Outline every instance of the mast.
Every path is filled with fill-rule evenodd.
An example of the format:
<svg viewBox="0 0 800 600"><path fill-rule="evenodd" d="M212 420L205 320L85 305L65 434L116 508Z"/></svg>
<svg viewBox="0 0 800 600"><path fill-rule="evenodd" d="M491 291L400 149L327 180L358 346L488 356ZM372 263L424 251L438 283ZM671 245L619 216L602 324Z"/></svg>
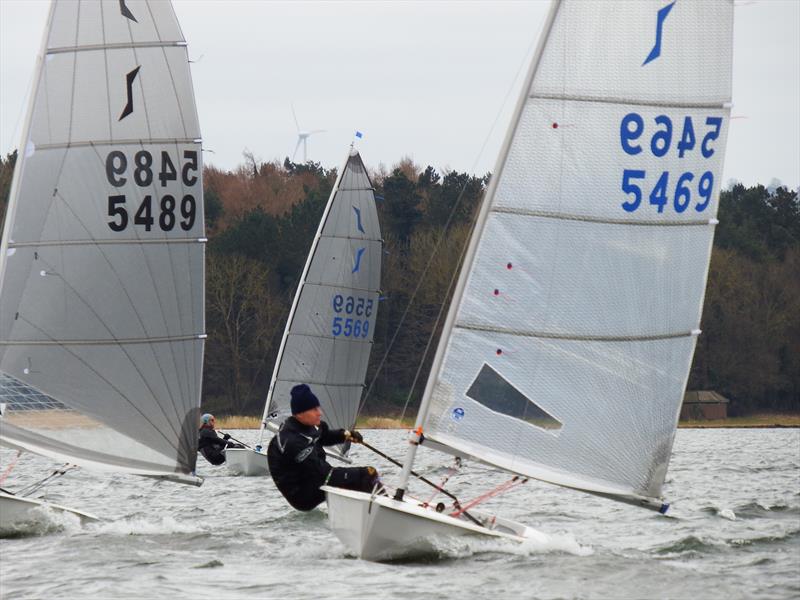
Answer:
<svg viewBox="0 0 800 600"><path fill-rule="evenodd" d="M468 279L478 243L486 222L498 182L529 93L530 88L562 0L553 0L541 34L500 152L469 243L436 352L427 381L414 429L409 440L409 444L395 497L398 501L403 498L422 433L422 426L426 418L434 385L447 348L447 344L458 310L458 300L462 295Z"/></svg>

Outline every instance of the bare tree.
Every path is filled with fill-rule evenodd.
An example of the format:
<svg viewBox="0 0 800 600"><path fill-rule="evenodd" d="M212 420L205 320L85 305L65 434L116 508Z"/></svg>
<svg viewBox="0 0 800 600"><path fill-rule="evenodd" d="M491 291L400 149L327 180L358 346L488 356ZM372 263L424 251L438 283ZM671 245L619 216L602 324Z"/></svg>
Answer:
<svg viewBox="0 0 800 600"><path fill-rule="evenodd" d="M225 390L227 398L214 398L210 404L218 410L228 411L234 414L242 414L266 395L266 377L270 375L271 359L276 350L276 339L279 329L286 317L288 304L285 299L270 290L268 268L258 261L235 255L222 255L208 254L206 267L208 340L205 375L214 388Z"/></svg>

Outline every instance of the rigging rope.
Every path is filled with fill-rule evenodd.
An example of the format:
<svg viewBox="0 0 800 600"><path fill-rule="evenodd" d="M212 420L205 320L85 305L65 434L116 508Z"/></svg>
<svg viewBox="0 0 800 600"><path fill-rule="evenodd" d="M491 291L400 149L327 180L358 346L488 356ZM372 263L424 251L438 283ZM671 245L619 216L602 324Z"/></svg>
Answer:
<svg viewBox="0 0 800 600"><path fill-rule="evenodd" d="M22 453L19 449L8 467L0 478L0 487L4 482L8 476L15 466L18 460Z"/></svg>
<svg viewBox="0 0 800 600"><path fill-rule="evenodd" d="M61 469L57 469L48 476L43 479L28 486L17 492L16 496L25 497L29 496L40 489L45 485L55 478L62 476L68 472L77 468L78 467L67 463Z"/></svg>
<svg viewBox="0 0 800 600"><path fill-rule="evenodd" d="M470 181L468 178L462 187L443 227L440 235L401 317L399 322L358 408L357 415L361 413L394 344L432 263L439 250ZM403 417L413 394L416 383L435 334L456 277L459 272L477 217L477 212L471 224L470 234L466 239L461 251L457 265L436 319L414 379L414 383L410 389L403 410ZM474 171L499 120L504 108L524 66L529 62L528 58L536 42L536 38L528 47L518 68L512 84L508 89L492 124L471 167L471 171Z"/></svg>
<svg viewBox="0 0 800 600"><path fill-rule="evenodd" d="M456 496L442 487L431 481L413 470L409 473L423 482L437 490L438 493L444 494L453 500L453 505L459 513L457 514L462 514L477 525L482 526L480 522L467 512L466 508L462 508L460 502ZM403 467L403 463L387 455L376 448L365 442L361 442L362 445L382 457L399 467Z"/></svg>
<svg viewBox="0 0 800 600"><path fill-rule="evenodd" d="M462 507L458 507L450 516L456 517L463 513L466 514L466 510L473 507L482 502L527 482L527 478L522 479L518 476L514 476L511 480L506 482L487 492L479 496Z"/></svg>

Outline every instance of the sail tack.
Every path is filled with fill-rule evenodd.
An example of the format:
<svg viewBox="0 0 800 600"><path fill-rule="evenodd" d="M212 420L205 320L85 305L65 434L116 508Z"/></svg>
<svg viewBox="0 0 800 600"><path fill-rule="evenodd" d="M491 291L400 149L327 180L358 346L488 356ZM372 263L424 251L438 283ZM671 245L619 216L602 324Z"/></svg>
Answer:
<svg viewBox="0 0 800 600"><path fill-rule="evenodd" d="M2 441L76 463L146 474L190 473L194 470L204 338L204 234L200 135L185 43L170 2L147 0L106 1L53 2L6 220L0 259L0 402L7 404L0 425Z"/></svg>
<svg viewBox="0 0 800 600"><path fill-rule="evenodd" d="M363 389L377 316L381 270L382 242L372 184L359 154L353 151L349 156L330 198L300 282L279 353L265 411L265 420L278 425L291 414L289 403L291 387L300 383L308 384L319 398L326 422L333 428L350 428L354 425Z"/></svg>
<svg viewBox="0 0 800 600"><path fill-rule="evenodd" d="M724 0L690 3L658 1L593 3L565 0L556 3L541 51L533 65L483 209L456 294L426 395L425 434L434 440L510 471L629 501L653 501L660 496L699 326L714 228L731 99L732 1Z"/></svg>

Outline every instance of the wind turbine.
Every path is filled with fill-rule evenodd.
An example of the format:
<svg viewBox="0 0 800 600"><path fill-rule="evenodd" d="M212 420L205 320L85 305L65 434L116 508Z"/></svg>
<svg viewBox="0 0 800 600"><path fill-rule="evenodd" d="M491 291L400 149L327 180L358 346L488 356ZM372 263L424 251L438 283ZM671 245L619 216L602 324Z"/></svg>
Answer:
<svg viewBox="0 0 800 600"><path fill-rule="evenodd" d="M295 157L300 146L302 143L303 149L303 162L307 163L307 141L310 136L317 133L325 132L327 130L322 130L302 131L300 128L293 105L291 105L292 111L297 130L298 139L292 157L292 162L294 162Z"/></svg>

